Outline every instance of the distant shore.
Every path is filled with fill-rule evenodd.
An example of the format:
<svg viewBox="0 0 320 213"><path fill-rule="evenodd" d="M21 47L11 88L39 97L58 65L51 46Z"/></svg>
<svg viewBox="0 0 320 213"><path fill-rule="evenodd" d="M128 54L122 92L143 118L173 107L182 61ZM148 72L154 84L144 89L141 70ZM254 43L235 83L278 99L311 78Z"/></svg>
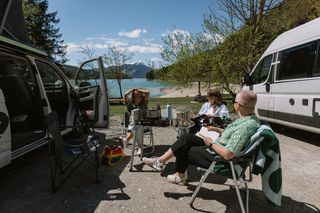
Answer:
<svg viewBox="0 0 320 213"><path fill-rule="evenodd" d="M184 97L193 97L197 95L198 95L198 84L199 83L195 82L190 86L186 87L179 87L175 86L163 88L160 89L160 92L164 94L158 97L160 98L165 98ZM201 95L206 95L207 91L209 90L207 86L205 87L201 87ZM235 89L236 87L235 91L239 91L240 88L242 88L238 85L234 85ZM214 89L213 85L212 87L211 85L211 89Z"/></svg>

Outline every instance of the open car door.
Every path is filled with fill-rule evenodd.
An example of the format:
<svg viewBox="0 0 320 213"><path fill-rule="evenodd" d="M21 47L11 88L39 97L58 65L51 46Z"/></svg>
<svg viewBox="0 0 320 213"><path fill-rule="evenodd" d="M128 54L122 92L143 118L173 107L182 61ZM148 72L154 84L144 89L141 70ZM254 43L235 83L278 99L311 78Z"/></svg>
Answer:
<svg viewBox="0 0 320 213"><path fill-rule="evenodd" d="M101 57L84 62L81 65L75 79L75 90L77 94L80 104L79 108L85 111L89 120L90 120L94 123L96 127L108 127L109 123L109 100L106 80L105 77L103 62L102 57Z"/></svg>
<svg viewBox="0 0 320 213"><path fill-rule="evenodd" d="M10 163L11 161L11 144L10 125L9 118L7 109L5 104L5 100L1 88L0 91L0 168Z"/></svg>

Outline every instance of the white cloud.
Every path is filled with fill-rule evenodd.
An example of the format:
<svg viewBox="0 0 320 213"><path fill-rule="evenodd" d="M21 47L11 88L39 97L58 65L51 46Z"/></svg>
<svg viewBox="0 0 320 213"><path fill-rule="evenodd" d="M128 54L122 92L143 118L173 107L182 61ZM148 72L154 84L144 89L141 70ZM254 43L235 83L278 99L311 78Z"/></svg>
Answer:
<svg viewBox="0 0 320 213"><path fill-rule="evenodd" d="M130 38L139 38L142 32L143 33L147 33L147 30L145 29L137 29L133 30L129 32L119 32L118 35L120 36L124 36Z"/></svg>
<svg viewBox="0 0 320 213"><path fill-rule="evenodd" d="M153 62L159 62L164 61L160 58L158 57L153 57L149 60Z"/></svg>
<svg viewBox="0 0 320 213"><path fill-rule="evenodd" d="M130 46L126 48L129 52L147 53L160 53L162 50L162 46L158 44L150 44L146 46L136 45Z"/></svg>
<svg viewBox="0 0 320 213"><path fill-rule="evenodd" d="M218 34L215 34L213 37L211 34L205 33L202 35L209 41L211 40L216 42L221 43L224 41L224 37Z"/></svg>
<svg viewBox="0 0 320 213"><path fill-rule="evenodd" d="M168 31L166 33L162 33L161 36L165 37L163 36L174 35L180 35L186 37L190 37L191 35L189 31L184 30L180 29L177 29L173 31L166 30Z"/></svg>
<svg viewBox="0 0 320 213"><path fill-rule="evenodd" d="M81 47L84 45L81 45L73 43L67 43L68 47L67 45L67 50L65 50L69 53L76 53L80 51L81 51Z"/></svg>
<svg viewBox="0 0 320 213"><path fill-rule="evenodd" d="M110 46L121 47L126 46L129 44L125 41L118 40L116 39L108 39L106 40L106 44L108 44Z"/></svg>
<svg viewBox="0 0 320 213"><path fill-rule="evenodd" d="M180 29L177 29L173 31L167 31L166 33L162 33L161 36L164 37L170 37L172 39L173 43L174 44L178 44L178 41L185 43L186 43L187 40L191 38L191 33L188 31Z"/></svg>

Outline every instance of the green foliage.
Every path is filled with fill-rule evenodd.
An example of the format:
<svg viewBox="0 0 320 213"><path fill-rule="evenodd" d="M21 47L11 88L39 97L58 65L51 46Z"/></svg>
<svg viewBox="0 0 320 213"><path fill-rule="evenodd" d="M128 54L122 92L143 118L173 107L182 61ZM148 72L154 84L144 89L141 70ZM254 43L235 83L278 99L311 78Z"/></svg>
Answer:
<svg viewBox="0 0 320 213"><path fill-rule="evenodd" d="M48 12L48 0L23 0L23 7L27 31L29 35L29 38L33 45L46 51L50 58L55 61L59 63L65 63L67 60L65 56L66 52L66 45L63 45L62 34L59 33L59 28L54 27L61 21L57 17L57 12Z"/></svg>
<svg viewBox="0 0 320 213"><path fill-rule="evenodd" d="M146 73L146 79L150 80L154 80L155 78L155 71L153 70L149 71L151 72Z"/></svg>
<svg viewBox="0 0 320 213"><path fill-rule="evenodd" d="M244 73L251 71L259 59L262 54L274 39L283 32L309 21L319 16L320 6L320 1L318 0L263 1L255 0L249 2L242 0L225 0L220 2L223 10L227 14L216 13L212 10L204 18L203 25L206 31L214 40L211 42L218 46L208 49L198 48L199 51L192 51L185 47L185 43L179 46L169 45L167 44L179 44L179 42L173 43L173 39L164 40L164 46L166 57L170 52L172 57L162 58L165 59L171 59L172 65L162 69L157 73L157 77L175 84L187 84L192 81L196 81L217 83L232 96L235 96L235 89L234 84L241 84ZM190 39L189 46L193 47L195 44L207 41L204 36L197 39ZM271 9L267 5L272 2L274 4L280 2L275 8ZM181 55L186 55L190 57L181 57ZM177 48L167 48L172 46Z"/></svg>

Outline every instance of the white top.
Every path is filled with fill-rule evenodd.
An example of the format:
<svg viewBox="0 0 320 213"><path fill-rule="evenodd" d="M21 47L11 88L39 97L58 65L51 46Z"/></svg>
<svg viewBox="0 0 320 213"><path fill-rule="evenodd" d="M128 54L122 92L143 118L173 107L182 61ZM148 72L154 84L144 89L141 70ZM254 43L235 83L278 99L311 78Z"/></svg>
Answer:
<svg viewBox="0 0 320 213"><path fill-rule="evenodd" d="M229 117L229 112L226 106L227 105L221 104L216 106L216 108L215 112L213 112L213 108L210 102L205 102L207 103L204 103L199 111L199 115L205 114L206 115L210 115L217 116L221 118L225 117Z"/></svg>

